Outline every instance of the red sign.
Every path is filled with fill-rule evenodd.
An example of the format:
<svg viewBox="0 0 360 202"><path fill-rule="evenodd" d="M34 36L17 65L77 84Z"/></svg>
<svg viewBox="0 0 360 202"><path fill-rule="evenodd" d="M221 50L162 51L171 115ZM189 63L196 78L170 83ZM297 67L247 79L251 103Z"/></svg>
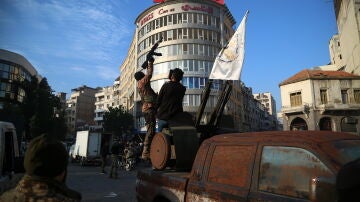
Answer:
<svg viewBox="0 0 360 202"><path fill-rule="evenodd" d="M145 23L152 19L154 16L154 15L155 14L151 13L149 14L142 19L141 18L140 24L141 22L141 26Z"/></svg>
<svg viewBox="0 0 360 202"><path fill-rule="evenodd" d="M212 0L215 2L219 4L224 5L224 1L226 0Z"/></svg>
<svg viewBox="0 0 360 202"><path fill-rule="evenodd" d="M162 3L166 0L153 0L154 3Z"/></svg>
<svg viewBox="0 0 360 202"><path fill-rule="evenodd" d="M213 9L210 7L202 6L204 5L198 6L185 5L181 7L183 11L195 10L200 11L206 12L210 14L213 13Z"/></svg>

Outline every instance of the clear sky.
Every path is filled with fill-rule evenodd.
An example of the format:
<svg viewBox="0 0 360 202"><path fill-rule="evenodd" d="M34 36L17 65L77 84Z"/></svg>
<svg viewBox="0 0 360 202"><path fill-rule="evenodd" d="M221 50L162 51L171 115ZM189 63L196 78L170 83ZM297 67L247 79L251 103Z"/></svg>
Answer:
<svg viewBox="0 0 360 202"><path fill-rule="evenodd" d="M154 4L152 0L0 0L0 48L18 53L27 58L42 76L47 78L50 86L56 92L65 92L69 95L71 89L84 85L92 87L102 87L112 85L114 81L120 74L119 68L126 56L135 28L135 19L144 10ZM254 93L269 92L273 94L277 104L277 112L281 106L279 83L296 73L304 69L328 64L330 60L328 45L330 38L337 33L337 29L333 5L333 1L329 0L224 0L237 22L235 29L248 9L250 11L246 25L245 58L241 79L247 87L251 87Z"/></svg>

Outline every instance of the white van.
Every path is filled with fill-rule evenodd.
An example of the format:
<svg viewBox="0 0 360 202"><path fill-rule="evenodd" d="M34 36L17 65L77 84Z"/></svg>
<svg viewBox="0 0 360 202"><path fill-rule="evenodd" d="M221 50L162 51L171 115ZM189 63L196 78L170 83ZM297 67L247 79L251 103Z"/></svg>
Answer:
<svg viewBox="0 0 360 202"><path fill-rule="evenodd" d="M13 124L8 122L4 122L0 121L0 194L14 186L15 186L22 176L24 171L23 168L23 157L20 157L19 147L17 139L16 130Z"/></svg>
<svg viewBox="0 0 360 202"><path fill-rule="evenodd" d="M4 122L0 121L0 176L4 176L5 175L13 172L15 168L15 158L19 158L20 156L18 143L17 139L16 130L13 124L9 122Z"/></svg>

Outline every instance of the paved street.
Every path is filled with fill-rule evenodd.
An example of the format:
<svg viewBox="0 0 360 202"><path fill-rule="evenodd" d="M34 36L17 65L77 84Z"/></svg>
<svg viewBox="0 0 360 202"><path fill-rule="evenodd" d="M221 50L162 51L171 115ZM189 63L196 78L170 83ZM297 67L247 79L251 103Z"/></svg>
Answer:
<svg viewBox="0 0 360 202"><path fill-rule="evenodd" d="M136 173L138 171L134 170L129 172L119 169L119 175L118 179L114 179L108 178L108 174L100 174L100 167L96 166L86 166L82 167L76 163L70 163L68 169L67 185L71 188L78 191L82 193L82 201L103 201L107 202L114 201L121 201L128 202L136 201L135 193ZM140 164L137 169L144 168L144 165ZM109 171L109 165L105 168Z"/></svg>

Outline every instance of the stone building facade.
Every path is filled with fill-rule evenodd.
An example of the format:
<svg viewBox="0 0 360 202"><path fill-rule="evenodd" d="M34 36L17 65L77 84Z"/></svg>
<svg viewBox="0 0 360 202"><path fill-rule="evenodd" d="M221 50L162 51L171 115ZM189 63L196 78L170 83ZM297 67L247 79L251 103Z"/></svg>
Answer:
<svg viewBox="0 0 360 202"><path fill-rule="evenodd" d="M360 122L358 121L360 117L360 76L346 72L340 71L335 71L313 70L306 69L296 74L279 84L281 92L283 123L284 130L324 130L350 132L356 134L360 134Z"/></svg>
<svg viewBox="0 0 360 202"><path fill-rule="evenodd" d="M335 14L338 30L338 40L340 48L341 53L342 61L338 66L344 71L360 75L360 0L334 0L334 4Z"/></svg>

